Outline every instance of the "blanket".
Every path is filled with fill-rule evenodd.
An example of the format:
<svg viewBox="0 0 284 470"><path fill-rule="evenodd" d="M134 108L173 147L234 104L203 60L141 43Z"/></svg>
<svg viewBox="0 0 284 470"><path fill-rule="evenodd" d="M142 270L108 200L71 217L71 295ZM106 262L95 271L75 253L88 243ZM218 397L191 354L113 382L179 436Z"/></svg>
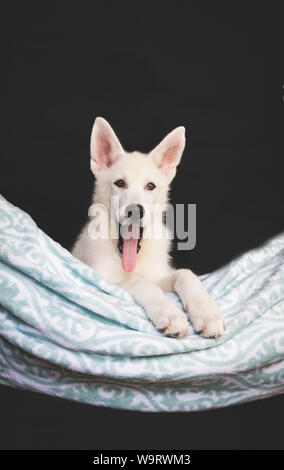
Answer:
<svg viewBox="0 0 284 470"><path fill-rule="evenodd" d="M242 255L217 271L200 277L202 281L223 312L227 327L224 335L218 339L206 339L196 334L191 328L187 336L180 340L164 337L157 332L144 311L124 290L100 277L94 270L77 260L65 249L40 230L29 215L0 197L0 384L99 406L154 412L194 411L226 406L284 393L284 234L278 235L264 245ZM174 293L168 293L170 297L182 308L180 301Z"/></svg>

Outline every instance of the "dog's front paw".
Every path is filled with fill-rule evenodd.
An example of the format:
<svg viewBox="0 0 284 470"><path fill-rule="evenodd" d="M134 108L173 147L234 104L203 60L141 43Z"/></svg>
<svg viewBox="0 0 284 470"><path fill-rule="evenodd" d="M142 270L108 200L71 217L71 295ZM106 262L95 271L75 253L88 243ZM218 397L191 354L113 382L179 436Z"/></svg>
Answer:
<svg viewBox="0 0 284 470"><path fill-rule="evenodd" d="M223 334L225 329L225 325L224 321L223 316L216 303L212 299L208 299L206 302L203 302L197 307L191 309L187 307L186 308L195 331L205 337L210 338L217 338Z"/></svg>
<svg viewBox="0 0 284 470"><path fill-rule="evenodd" d="M173 309L171 306L163 309L163 310L157 319L155 325L159 332L161 332L164 336L181 339L188 333L189 329L189 325L186 316L181 312L179 312L173 305Z"/></svg>

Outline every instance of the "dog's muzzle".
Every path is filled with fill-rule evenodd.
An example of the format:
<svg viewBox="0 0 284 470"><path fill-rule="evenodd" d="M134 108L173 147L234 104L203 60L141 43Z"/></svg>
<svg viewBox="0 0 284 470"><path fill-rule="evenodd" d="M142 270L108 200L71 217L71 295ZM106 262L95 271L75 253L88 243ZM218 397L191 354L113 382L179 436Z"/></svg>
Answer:
<svg viewBox="0 0 284 470"><path fill-rule="evenodd" d="M119 252L122 256L122 267L126 272L130 272L134 270L136 262L136 256L139 252L141 248L141 242L143 234L142 220L145 212L143 206L134 204L132 204L125 209L126 215L124 222L118 224L119 235L118 244L118 248Z"/></svg>

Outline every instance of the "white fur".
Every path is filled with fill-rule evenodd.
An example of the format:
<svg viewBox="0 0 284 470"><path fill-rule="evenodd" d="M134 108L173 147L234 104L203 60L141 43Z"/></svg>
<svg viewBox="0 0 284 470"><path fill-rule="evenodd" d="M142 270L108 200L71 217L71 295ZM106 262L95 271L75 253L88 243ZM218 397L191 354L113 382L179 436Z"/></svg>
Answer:
<svg viewBox="0 0 284 470"><path fill-rule="evenodd" d="M138 304L143 306L154 325L166 335L181 338L188 332L188 322L186 316L163 292L174 291L179 295L191 321L194 329L206 337L217 337L223 334L224 328L223 317L216 304L206 292L197 276L187 269L174 270L171 266L169 257L170 243L167 230L162 221L162 209L168 198L169 185L174 176L185 146L185 128L179 127L173 131L148 155L137 152L127 153L122 147L110 125L102 118L96 118L93 128L91 139L91 169L97 179L93 200L94 204L102 204L110 209L111 196L119 196L119 208L116 217L121 218L128 204L155 205L157 209L152 224L163 233L162 239L150 239L150 220L147 211L143 220L144 232L140 250L138 254L134 271L130 273L123 270L121 256L117 248L117 239L92 239L89 235L91 220L85 225L72 250L73 255L93 268L103 277L109 281L118 284L132 295ZM127 181L127 188L119 188L113 183L120 179ZM152 181L157 187L152 191L145 190L146 184ZM111 224L111 216L109 213L107 221L109 228Z"/></svg>

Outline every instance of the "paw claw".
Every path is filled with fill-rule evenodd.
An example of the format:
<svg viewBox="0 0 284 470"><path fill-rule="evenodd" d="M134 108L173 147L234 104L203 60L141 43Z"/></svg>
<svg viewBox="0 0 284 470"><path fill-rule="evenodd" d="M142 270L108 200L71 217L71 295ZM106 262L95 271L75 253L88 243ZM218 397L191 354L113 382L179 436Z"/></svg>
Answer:
<svg viewBox="0 0 284 470"><path fill-rule="evenodd" d="M174 334L168 334L167 337L176 338L178 338L180 333L174 333L176 334L172 333Z"/></svg>
<svg viewBox="0 0 284 470"><path fill-rule="evenodd" d="M210 299L206 304L200 305L198 311L196 308L194 314L189 315L193 325L193 327L197 334L201 335L206 338L213 338L217 339L223 334L225 329L225 325L222 314L219 309L215 302Z"/></svg>
<svg viewBox="0 0 284 470"><path fill-rule="evenodd" d="M174 305L168 305L168 304L164 307L162 316L159 317L155 323L158 330L161 333L166 337L177 338L182 338L187 334L189 330L189 326L188 321L186 315L182 312Z"/></svg>
<svg viewBox="0 0 284 470"><path fill-rule="evenodd" d="M161 328L156 331L160 332L162 334L166 331L168 327L163 327L165 328Z"/></svg>

